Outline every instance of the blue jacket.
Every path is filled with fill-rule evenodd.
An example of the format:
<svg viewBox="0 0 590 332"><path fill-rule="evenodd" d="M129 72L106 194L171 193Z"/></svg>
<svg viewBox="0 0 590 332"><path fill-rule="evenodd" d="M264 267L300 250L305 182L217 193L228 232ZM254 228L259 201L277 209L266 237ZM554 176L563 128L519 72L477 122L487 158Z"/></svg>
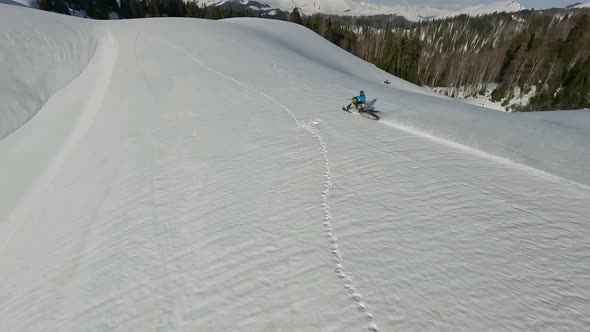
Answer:
<svg viewBox="0 0 590 332"><path fill-rule="evenodd" d="M360 96L356 97L359 102L366 103L366 96L364 95L358 95Z"/></svg>

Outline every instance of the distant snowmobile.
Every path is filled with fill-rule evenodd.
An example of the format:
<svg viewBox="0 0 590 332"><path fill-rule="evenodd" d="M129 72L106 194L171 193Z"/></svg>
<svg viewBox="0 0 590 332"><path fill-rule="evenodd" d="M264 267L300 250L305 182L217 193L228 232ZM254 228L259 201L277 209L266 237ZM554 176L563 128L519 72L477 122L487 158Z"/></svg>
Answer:
<svg viewBox="0 0 590 332"><path fill-rule="evenodd" d="M355 113L367 118L374 120L379 120L379 116L376 114L378 111L368 108L366 102L366 97L364 91L360 91L360 95L352 98L352 102L346 106L342 106L342 110L350 113L354 112L350 109L354 106Z"/></svg>
<svg viewBox="0 0 590 332"><path fill-rule="evenodd" d="M386 84L390 84L390 81L389 80L385 80L384 83Z"/></svg>

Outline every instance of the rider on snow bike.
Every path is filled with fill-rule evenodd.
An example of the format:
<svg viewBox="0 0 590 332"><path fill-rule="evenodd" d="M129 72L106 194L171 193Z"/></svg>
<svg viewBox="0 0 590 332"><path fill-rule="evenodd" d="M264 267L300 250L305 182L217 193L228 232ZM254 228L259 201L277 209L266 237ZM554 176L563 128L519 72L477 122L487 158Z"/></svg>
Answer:
<svg viewBox="0 0 590 332"><path fill-rule="evenodd" d="M347 109L351 109L350 108L353 104L354 106L357 111L361 111L365 109L366 105L366 97L364 91L360 91L360 95L352 98L352 103L347 106Z"/></svg>

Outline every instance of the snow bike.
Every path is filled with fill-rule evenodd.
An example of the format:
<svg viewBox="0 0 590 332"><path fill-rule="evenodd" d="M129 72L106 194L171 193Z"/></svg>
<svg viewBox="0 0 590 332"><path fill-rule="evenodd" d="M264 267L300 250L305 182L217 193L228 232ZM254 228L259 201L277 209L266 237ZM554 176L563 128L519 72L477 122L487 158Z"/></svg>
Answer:
<svg viewBox="0 0 590 332"><path fill-rule="evenodd" d="M342 106L342 110L349 113L355 113L362 116L372 120L376 121L380 119L378 115L376 113L380 112L373 109L368 108L366 104L363 103L358 106L351 107L351 105L347 106Z"/></svg>

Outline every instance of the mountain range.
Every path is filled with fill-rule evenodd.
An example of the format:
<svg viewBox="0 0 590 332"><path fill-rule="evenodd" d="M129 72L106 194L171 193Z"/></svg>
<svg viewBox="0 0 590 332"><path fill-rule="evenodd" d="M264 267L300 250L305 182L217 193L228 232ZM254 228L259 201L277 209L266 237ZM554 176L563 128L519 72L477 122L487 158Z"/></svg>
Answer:
<svg viewBox="0 0 590 332"><path fill-rule="evenodd" d="M356 16L385 15L395 15L402 16L411 21L416 21L449 17L464 14L474 16L496 12L512 12L524 10L526 7L515 1L500 1L468 7L457 10L414 5L394 5L376 4L363 1L347 0L263 0L259 1L239 0L204 0L207 6L217 6L234 2L254 8L258 8L265 11L275 9L279 9L285 11L292 11L296 6L301 13L309 15L317 13L326 14Z"/></svg>

